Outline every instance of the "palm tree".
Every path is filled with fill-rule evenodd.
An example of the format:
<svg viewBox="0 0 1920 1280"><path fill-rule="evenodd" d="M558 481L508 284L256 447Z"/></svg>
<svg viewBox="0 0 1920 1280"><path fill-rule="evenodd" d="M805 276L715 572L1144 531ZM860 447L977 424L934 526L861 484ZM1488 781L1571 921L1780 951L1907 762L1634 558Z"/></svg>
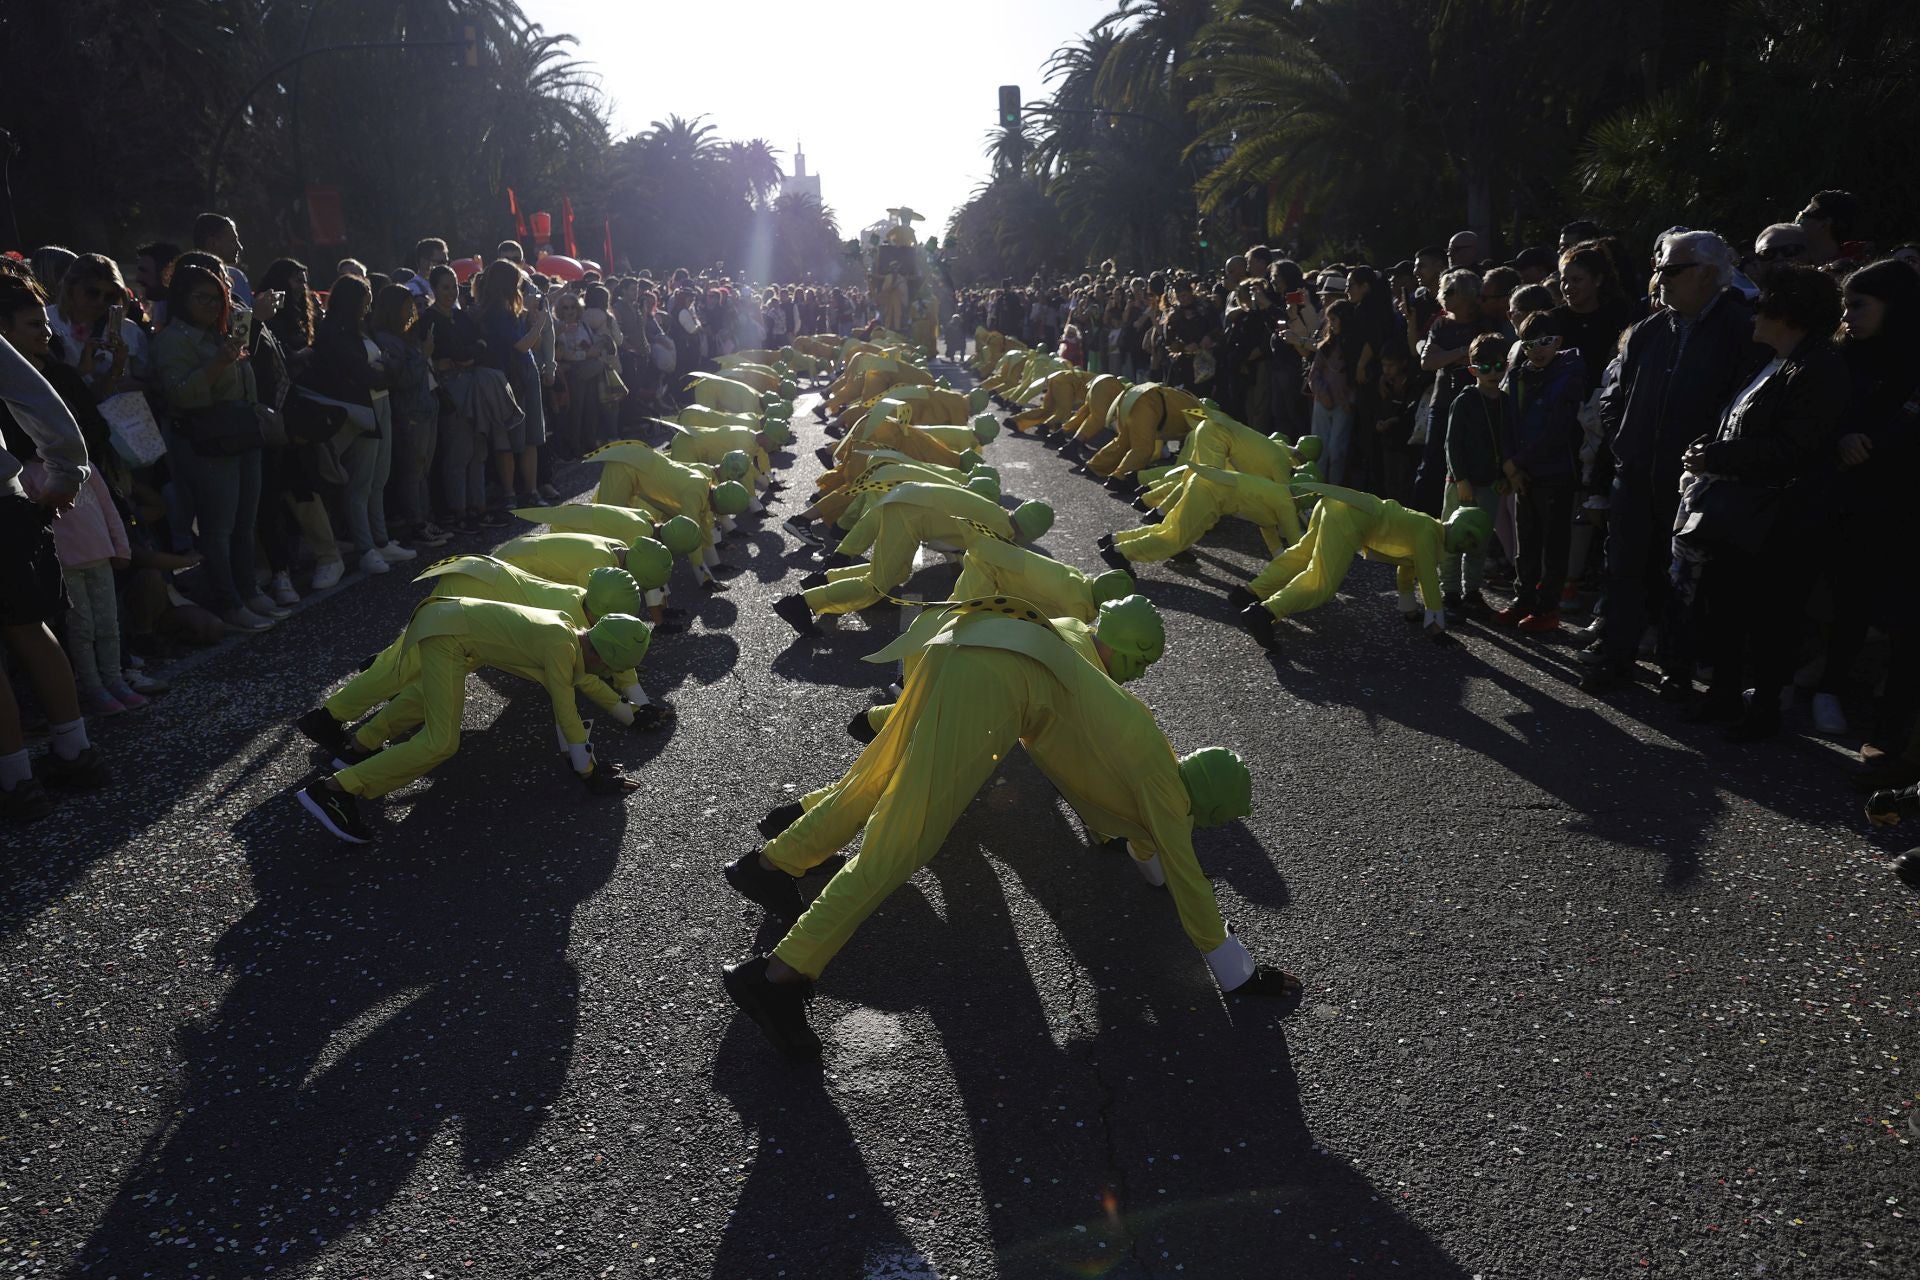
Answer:
<svg viewBox="0 0 1920 1280"><path fill-rule="evenodd" d="M785 176L779 162L779 154L763 137L748 140L728 142L721 149L722 161L745 192L750 202L759 207L776 188Z"/></svg>
<svg viewBox="0 0 1920 1280"><path fill-rule="evenodd" d="M701 166L714 158L719 145L713 126L706 124L704 114L689 119L671 113L665 121L654 120L640 136L641 143L667 165L691 169Z"/></svg>
<svg viewBox="0 0 1920 1280"><path fill-rule="evenodd" d="M1120 0L1116 8L1095 26L1111 28L1118 34L1096 77L1096 88L1110 105L1143 111L1169 96L1182 116L1192 93L1189 83L1200 73L1186 66L1195 36L1215 18L1216 0Z"/></svg>

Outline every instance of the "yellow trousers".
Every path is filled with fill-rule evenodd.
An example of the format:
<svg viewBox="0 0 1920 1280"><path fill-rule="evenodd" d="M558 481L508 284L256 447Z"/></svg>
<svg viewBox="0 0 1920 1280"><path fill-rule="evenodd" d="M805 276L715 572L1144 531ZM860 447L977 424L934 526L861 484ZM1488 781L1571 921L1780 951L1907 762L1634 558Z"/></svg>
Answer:
<svg viewBox="0 0 1920 1280"><path fill-rule="evenodd" d="M917 529L907 520L875 520L878 529L867 564L846 566L828 572L829 583L803 592L808 606L817 615L855 612L881 602L884 593L891 591L911 577L913 561L920 543Z"/></svg>
<svg viewBox="0 0 1920 1280"><path fill-rule="evenodd" d="M1354 557L1364 549L1360 514L1337 501L1317 504L1301 539L1273 559L1247 586L1276 618L1284 618L1317 607L1333 597L1350 568ZM1417 578L1413 567L1403 565L1396 568L1397 587L1402 591L1413 591Z"/></svg>
<svg viewBox="0 0 1920 1280"><path fill-rule="evenodd" d="M805 797L805 814L763 849L768 862L792 875L802 875L866 831L861 848L832 879L776 947L775 955L799 972L816 977L885 898L937 852L960 814L1019 740L1026 707L1048 705L1058 693L1051 676L1036 662L1007 662L999 652L941 644L930 648L881 730L838 783Z"/></svg>
<svg viewBox="0 0 1920 1280"><path fill-rule="evenodd" d="M453 755L459 746L467 672L466 650L460 636L432 636L410 647L404 663L418 666L415 676L355 735L364 746L374 747L418 727L419 732L334 775L334 779L349 793L365 798L381 797L425 775Z"/></svg>

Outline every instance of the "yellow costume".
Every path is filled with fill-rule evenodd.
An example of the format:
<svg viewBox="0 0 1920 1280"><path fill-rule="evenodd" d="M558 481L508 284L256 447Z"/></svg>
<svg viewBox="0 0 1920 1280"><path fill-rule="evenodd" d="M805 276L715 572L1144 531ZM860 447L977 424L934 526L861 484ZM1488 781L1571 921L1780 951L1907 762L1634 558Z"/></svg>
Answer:
<svg viewBox="0 0 1920 1280"><path fill-rule="evenodd" d="M1191 428L1188 412L1199 408L1199 401L1188 392L1164 384L1142 383L1133 385L1114 399L1107 423L1115 429L1116 437L1086 462L1089 470L1106 477L1129 476L1156 459L1163 441L1183 438Z"/></svg>
<svg viewBox="0 0 1920 1280"><path fill-rule="evenodd" d="M843 554L858 554L871 546L871 561L828 571L829 583L805 591L807 607L816 615L856 612L876 603L910 576L915 555L922 542L947 550L961 551L978 541L992 539L1011 542L1016 536L1011 518L997 503L963 488L940 484L906 483L896 486L850 530L840 549Z"/></svg>
<svg viewBox="0 0 1920 1280"><path fill-rule="evenodd" d="M1132 563L1162 561L1192 546L1226 515L1241 517L1258 526L1270 552L1278 547L1280 534L1290 543L1300 541L1301 530L1294 498L1288 487L1253 475L1200 465L1188 467L1177 497L1160 523L1126 530L1113 536L1114 547Z"/></svg>
<svg viewBox="0 0 1920 1280"><path fill-rule="evenodd" d="M980 539L968 547L963 556L961 573L951 592L956 600L1006 596L1029 602L1050 618L1070 617L1090 624L1099 610L1091 579L1077 569L1032 550L997 540Z"/></svg>
<svg viewBox="0 0 1920 1280"><path fill-rule="evenodd" d="M493 550L494 557L528 573L547 580L584 588L593 569L603 567L624 568L628 542L591 533L555 532L543 534L527 534L507 541Z"/></svg>
<svg viewBox="0 0 1920 1280"><path fill-rule="evenodd" d="M1070 419L1085 399L1089 376L1086 371L1075 368L1057 370L1047 376L1041 389L1042 399L1039 406L1025 410L1008 420L1008 428L1021 433L1029 427L1064 423Z"/></svg>
<svg viewBox="0 0 1920 1280"><path fill-rule="evenodd" d="M1396 566L1396 581L1404 608L1410 606L1416 584L1429 621L1444 617L1437 569L1446 546L1447 527L1434 518L1368 494L1329 485L1303 484L1298 489L1320 497L1300 541L1275 558L1247 587L1277 620L1316 607L1333 597L1357 554Z"/></svg>
<svg viewBox="0 0 1920 1280"><path fill-rule="evenodd" d="M656 526L667 518L656 509L643 505L615 505L595 503L571 503L548 507L517 508L515 514L535 522L548 525L553 531L586 533L614 539L629 544L638 538L653 537Z"/></svg>
<svg viewBox="0 0 1920 1280"><path fill-rule="evenodd" d="M1106 427L1109 413L1114 402L1131 384L1115 375L1103 374L1093 378L1087 383L1084 400L1059 429L1070 437L1083 442L1090 441Z"/></svg>
<svg viewBox="0 0 1920 1280"><path fill-rule="evenodd" d="M581 633L566 615L494 601L430 599L417 607L401 639L401 663L411 677L395 697L356 733L357 741L369 747L418 731L333 776L348 793L367 799L382 796L421 777L453 755L459 744L467 674L481 667L493 667L536 682L547 691L560 737L584 760L588 732L575 706L576 692L584 692L589 675L581 649Z"/></svg>
<svg viewBox="0 0 1920 1280"><path fill-rule="evenodd" d="M1196 947L1211 956L1231 946L1211 891L1192 851L1193 809L1177 760L1146 707L1077 654L1043 620L986 612L959 614L926 648L888 722L839 781L804 798L805 813L761 851L768 862L793 876L803 875L865 831L862 847L831 880L777 945L774 955L800 973L816 978L878 904L936 853L959 815L1017 742L1084 818L1098 830L1128 839L1136 860L1158 859L1185 930Z"/></svg>

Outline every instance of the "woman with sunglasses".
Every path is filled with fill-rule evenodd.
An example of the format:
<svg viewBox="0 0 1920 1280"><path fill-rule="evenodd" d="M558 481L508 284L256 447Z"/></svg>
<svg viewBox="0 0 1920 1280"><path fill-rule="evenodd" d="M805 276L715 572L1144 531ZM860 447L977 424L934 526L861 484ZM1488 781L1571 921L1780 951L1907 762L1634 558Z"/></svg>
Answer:
<svg viewBox="0 0 1920 1280"><path fill-rule="evenodd" d="M48 318L64 362L78 369L97 399L129 390L144 390L152 381L146 335L134 321L126 318L128 291L114 261L98 254L85 254L76 259L63 276L55 303L48 308Z"/></svg>

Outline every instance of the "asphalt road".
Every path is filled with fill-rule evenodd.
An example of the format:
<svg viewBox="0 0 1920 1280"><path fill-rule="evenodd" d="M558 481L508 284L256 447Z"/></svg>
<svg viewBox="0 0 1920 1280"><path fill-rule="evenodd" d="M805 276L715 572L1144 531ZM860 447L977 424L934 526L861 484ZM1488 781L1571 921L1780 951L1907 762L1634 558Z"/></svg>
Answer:
<svg viewBox="0 0 1920 1280"><path fill-rule="evenodd" d="M8 1014L0 1047L0 1276L1110 1277L1835 1277L1920 1275L1914 1156L1920 904L1884 871L1833 749L1806 738L1731 749L1640 691L1603 706L1572 691L1571 645L1473 631L1441 650L1398 621L1382 568L1358 565L1337 602L1291 625L1271 659L1229 623L1223 592L1261 562L1251 528L1221 528L1194 555L1140 575L1168 620L1169 653L1136 687L1179 750L1222 742L1253 764L1256 813L1197 842L1226 912L1256 955L1296 970L1308 991L1294 1014L1219 997L1164 896L1086 834L1024 757L1002 767L929 868L885 905L830 969L812 1011L829 1047L822 1074L788 1068L723 998L717 967L776 937L717 875L766 809L833 778L857 751L841 726L892 674L859 661L900 627L892 607L806 643L767 610L807 567L777 522L809 487L819 435L804 411L788 501L726 548L747 570L698 606L694 629L656 644L643 677L681 709L672 732L641 737L602 724L599 749L647 779L627 802L586 799L554 753L541 695L503 675L476 678L460 755L382 810L377 845L357 852L324 836L288 797L312 763L290 722L396 632L419 590L398 573L345 589L199 665L151 710L101 729L120 782L34 828L5 831L0 977ZM1095 569L1094 539L1136 516L1035 441L1003 438L988 449L1009 494L1056 504L1050 553ZM935 599L954 571L933 567L908 588Z"/></svg>

